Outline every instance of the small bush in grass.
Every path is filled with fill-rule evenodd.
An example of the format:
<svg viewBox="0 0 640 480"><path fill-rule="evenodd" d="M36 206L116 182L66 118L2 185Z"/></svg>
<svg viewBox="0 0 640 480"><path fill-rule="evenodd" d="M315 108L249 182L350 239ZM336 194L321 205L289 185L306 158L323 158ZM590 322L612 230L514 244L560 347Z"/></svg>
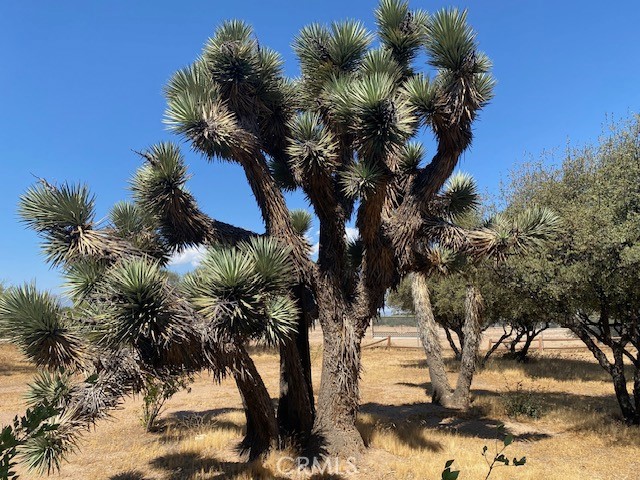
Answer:
<svg viewBox="0 0 640 480"><path fill-rule="evenodd" d="M167 400L180 390L185 389L189 389L189 385L193 380L189 377L171 377L167 379L160 379L150 376L145 381L143 392L143 401L141 422L148 432L153 431L156 427L156 421L161 412Z"/></svg>
<svg viewBox="0 0 640 480"><path fill-rule="evenodd" d="M506 393L502 395L502 400L506 413L509 417L514 418L525 416L530 418L537 419L543 415L543 406L537 397L534 391L524 389L522 382L518 382L515 390L510 390Z"/></svg>

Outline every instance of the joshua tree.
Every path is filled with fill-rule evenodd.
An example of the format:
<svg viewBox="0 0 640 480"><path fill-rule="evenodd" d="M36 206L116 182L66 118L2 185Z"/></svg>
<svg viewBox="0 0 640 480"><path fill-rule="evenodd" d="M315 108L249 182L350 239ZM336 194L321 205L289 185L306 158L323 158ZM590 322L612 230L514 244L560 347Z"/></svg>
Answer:
<svg viewBox="0 0 640 480"><path fill-rule="evenodd" d="M457 163L460 154L471 144L472 124L482 106L491 98L493 82L488 58L477 50L475 34L466 23L466 12L445 9L432 15L410 10L404 2L384 0L376 11L379 45L372 48L373 38L359 22L340 22L327 26L315 24L303 29L293 43L301 67L301 76L293 82L282 75L280 56L257 42L250 28L241 22L225 22L215 33L193 64L175 74L166 88L168 125L208 159L220 158L242 166L264 219L267 233L290 244L299 286L313 295L324 339L323 368L313 431L330 453L347 454L362 449L363 443L355 427L360 366L360 343L366 328L384 302L384 293L406 274L430 264L419 242L429 225L428 210ZM303 239L294 230L282 191L302 188L320 222L320 246L317 263L310 262ZM424 126L435 134L438 146L431 162L422 167L424 150L412 140ZM183 215L179 221L188 223L194 235L189 243L205 241L210 227L201 215ZM361 235L357 245L349 248L344 228L353 217ZM415 60L423 50L435 75L419 73Z"/></svg>
<svg viewBox="0 0 640 480"><path fill-rule="evenodd" d="M483 225L464 227L466 215L475 214L478 202L475 185L470 177L458 175L453 177L443 195L451 197L448 209L444 210L439 204L432 207L433 221L432 232L428 234L431 264L430 272L423 270L412 274L412 295L419 333L425 350L432 387L433 402L450 408L467 409L470 405L470 387L477 366L481 332L485 323L485 303L481 292L482 278L479 263L491 258L496 262L503 262L509 253L525 253L541 245L558 231L559 219L548 210L541 208L528 209L511 218L503 214L498 214ZM438 326L433 312L428 285L428 276L451 274L456 271L464 282L466 291L464 299L464 322L461 329L460 370L455 389L451 387L446 373L438 331ZM443 242L451 244L456 250L443 246ZM437 211L440 217L434 216Z"/></svg>
<svg viewBox="0 0 640 480"><path fill-rule="evenodd" d="M247 429L241 448L253 458L275 444L278 434L275 412L268 392L245 347L250 339L278 345L294 333L299 312L289 293L292 266L288 249L268 237L251 237L234 247L221 245L209 249L201 266L177 285L163 266L170 252L153 215L136 204L120 203L113 208L109 225L101 228L94 221L93 199L85 187L63 185L58 187L43 182L28 191L21 199L20 212L26 222L42 236L45 254L52 264L63 268L68 293L74 302L74 309L63 308L58 299L31 286L9 289L0 302L0 324L3 332L19 345L30 359L48 370L35 381L32 396L34 404L52 405L60 411L59 428L38 438L38 444L29 450L32 466L50 470L75 443L80 428L108 414L108 410L118 405L124 395L143 389L147 379L169 380L203 369L210 369L217 380L230 373L237 383L245 409ZM171 145L162 145L154 150L150 158L165 166L170 164ZM135 184L148 180L152 172L145 167L136 175Z"/></svg>
<svg viewBox="0 0 640 480"><path fill-rule="evenodd" d="M291 414L280 422L282 429L309 439L309 432L329 454L351 455L365 446L354 424L359 402L360 344L367 326L384 303L385 292L409 273L433 268L427 239L434 231L431 210L437 203L446 209L457 192L439 193L472 139L472 125L480 109L491 99L493 86L488 57L478 51L475 33L467 24L466 13L452 8L432 14L411 10L400 0L383 0L376 11L378 44L373 46L374 37L357 21L307 26L293 41L302 74L294 81L283 76L281 56L258 42L249 26L239 21L225 22L218 28L194 63L176 73L166 87L166 124L208 160L219 159L235 163L243 169L264 220L266 234L288 246L293 269L291 291L299 312L295 334L282 344L281 412ZM47 247L47 254L54 263L62 263L68 253L118 259L127 248L135 248L161 262L167 251L201 244L236 243L255 234L209 218L185 188L186 168L176 146L164 144L142 153L146 163L134 180L135 202L157 222L157 236L141 236L137 245L103 239L112 237L85 227L73 214L69 216L71 228L47 233L56 247ZM286 205L283 191L302 188L320 224L318 262L310 260L308 246ZM315 417L310 378L307 326L316 315L324 337L322 373ZM430 162L423 164L424 148L415 140L424 129L434 134L437 145ZM351 245L345 236L347 223L354 219L361 236ZM417 60L424 52L432 72L421 72ZM223 343L245 358L236 341ZM184 315L198 319L202 317L188 305ZM38 218L39 205L24 216ZM172 289L163 290L174 302Z"/></svg>

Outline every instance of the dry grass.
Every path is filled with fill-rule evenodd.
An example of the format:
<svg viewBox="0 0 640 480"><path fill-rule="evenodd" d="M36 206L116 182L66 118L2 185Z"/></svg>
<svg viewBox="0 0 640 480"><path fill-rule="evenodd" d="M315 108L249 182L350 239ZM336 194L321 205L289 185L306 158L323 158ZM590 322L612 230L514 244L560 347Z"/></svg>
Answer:
<svg viewBox="0 0 640 480"><path fill-rule="evenodd" d="M421 350L370 349L364 352L362 383L362 410L358 426L370 449L357 463L359 474L352 476L315 476L311 478L404 479L439 479L445 460L455 459L455 466L462 470L461 479L483 479L487 469L480 454L484 445L493 446L496 425L502 421L517 439L510 448L511 456L527 456L527 465L518 469L500 468L492 479L640 479L640 430L623 426L616 415L617 407L607 375L585 354L577 353L560 357L543 356L524 365L502 360L492 361L474 380L474 408L463 416L431 405L425 392L430 387ZM291 478L277 474L279 458L293 453L274 452L261 463L246 464L233 449L241 437L244 421L239 396L231 380L215 386L207 375L197 378L190 393L181 392L169 401L163 417L163 428L157 433L146 433L139 423L140 399L129 399L113 418L85 435L81 451L71 457L57 479L149 480L154 479L258 479ZM22 396L33 370L12 347L0 344L0 422L5 423L23 408ZM522 390L532 392L527 398L542 410L542 416L537 419L526 417L510 418L506 415L504 399L517 394L515 384L522 382ZM274 354L260 351L253 356L274 397L278 387L278 359ZM319 378L320 350L313 350L314 378ZM24 479L37 478L25 473Z"/></svg>

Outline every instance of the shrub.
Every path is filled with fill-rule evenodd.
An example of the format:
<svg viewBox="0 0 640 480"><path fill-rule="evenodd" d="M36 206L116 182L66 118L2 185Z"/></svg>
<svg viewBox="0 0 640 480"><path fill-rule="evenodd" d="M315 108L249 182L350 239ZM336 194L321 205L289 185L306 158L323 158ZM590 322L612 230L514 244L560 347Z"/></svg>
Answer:
<svg viewBox="0 0 640 480"><path fill-rule="evenodd" d="M179 377L170 377L166 379L159 379L155 377L149 376L145 380L142 411L141 422L148 432L155 430L156 426L156 420L162 411L166 401L181 389L190 389L189 385L193 379L187 376Z"/></svg>
<svg viewBox="0 0 640 480"><path fill-rule="evenodd" d="M506 393L502 395L502 400L506 413L509 417L514 418L525 416L530 418L537 419L541 417L543 413L543 406L534 391L524 389L522 382L518 382L515 390L510 390Z"/></svg>

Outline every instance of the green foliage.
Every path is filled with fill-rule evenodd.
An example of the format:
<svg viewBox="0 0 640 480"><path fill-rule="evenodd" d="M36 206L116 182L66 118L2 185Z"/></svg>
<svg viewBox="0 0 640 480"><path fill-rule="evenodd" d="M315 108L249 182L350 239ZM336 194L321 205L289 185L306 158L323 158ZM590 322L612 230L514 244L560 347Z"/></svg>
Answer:
<svg viewBox="0 0 640 480"><path fill-rule="evenodd" d="M11 425L3 426L0 432L0 480L18 479L18 476L13 468L17 465L14 459L18 454L27 453L34 448L34 445L40 443L47 438L48 433L56 430L59 426L51 421L58 414L57 410L48 404L41 404L27 410L24 416L16 416Z"/></svg>
<svg viewBox="0 0 640 480"><path fill-rule="evenodd" d="M19 212L26 225L38 232L51 232L65 227L70 230L90 228L94 220L95 199L90 193L87 187L82 185L70 185L64 184L59 187L55 187L44 182L28 189L26 193L21 197L20 202Z"/></svg>
<svg viewBox="0 0 640 480"><path fill-rule="evenodd" d="M337 146L332 133L323 124L319 115L307 111L293 118L290 124L291 140L287 149L294 172L301 178L306 175L312 175L325 169L330 170L336 168L336 154Z"/></svg>
<svg viewBox="0 0 640 480"><path fill-rule="evenodd" d="M447 182L444 189L443 196L447 204L445 211L447 216L455 220L468 213L477 211L480 206L480 200L475 181L470 175L460 172L451 176Z"/></svg>
<svg viewBox="0 0 640 480"><path fill-rule="evenodd" d="M515 456L511 461L504 453L509 446L513 443L514 439L513 435L506 433L503 423L497 426L497 438L495 444L493 455L489 451L489 447L485 445L483 448L482 454L488 466L488 472L485 478L485 480L490 477L495 468L503 466L507 467L511 466L514 467L524 466L526 463L526 457L522 457L519 459Z"/></svg>
<svg viewBox="0 0 640 480"><path fill-rule="evenodd" d="M452 470L452 466L454 462L454 460L449 460L445 463L445 467L441 475L441 480L457 480L459 476L460 472L461 471Z"/></svg>
<svg viewBox="0 0 640 480"><path fill-rule="evenodd" d="M39 292L33 284L10 288L0 299L0 331L19 346L25 353L29 359L39 366L45 366L51 368L62 368L70 366L75 366L82 362L83 354L83 343L79 328L69 312L64 309L57 298L47 292Z"/></svg>
<svg viewBox="0 0 640 480"><path fill-rule="evenodd" d="M80 256L94 255L105 247L104 237L94 229L95 200L86 186L64 184L60 186L55 186L42 181L20 197L18 212L25 224L37 232L43 240L42 247L47 260L56 266Z"/></svg>
<svg viewBox="0 0 640 480"><path fill-rule="evenodd" d="M507 433L503 424L498 424L496 428L497 436L493 453L489 453L489 448L486 444L481 451L488 467L487 475L485 476L485 480L489 479L494 471L497 467L507 466L517 467L526 465L526 456L519 459L515 457L511 460L504 453L509 446L513 443L514 439L513 435ZM459 477L460 471L452 470L454 460L449 460L445 463L445 467L441 475L441 480L455 480Z"/></svg>
<svg viewBox="0 0 640 480"><path fill-rule="evenodd" d="M428 15L420 10L410 11L408 2L396 0L382 0L375 12L376 22L378 29L378 33L382 43L392 54L397 63L408 69L412 60L416 57L426 38L428 22Z"/></svg>
<svg viewBox="0 0 640 480"><path fill-rule="evenodd" d="M286 290L293 282L292 265L289 256L289 249L282 246L274 238L258 237L235 248L213 248L208 251L199 268L193 273L186 276L183 283L183 288L195 309L220 332L231 337L245 337L261 339L272 345L277 344L295 332L298 311L296 305L289 297Z"/></svg>
<svg viewBox="0 0 640 480"><path fill-rule="evenodd" d="M600 140L599 145L569 151L559 166L552 168L543 163L524 165L520 171L514 172L511 184L505 194L510 210L520 213L533 202L555 210L563 222L563 233L539 255L527 257L505 265L501 273L508 288L541 304L558 322L567 326L584 341L601 365L622 385L626 384L621 356L626 356L634 365L638 365L638 313L640 309L640 271L637 252L640 244L640 165L638 161L640 149L640 121L636 115L624 124L612 126L611 132ZM631 423L640 423L640 414L633 405L638 403L625 389L616 389L623 416ZM618 360L610 361L605 354L618 351Z"/></svg>
<svg viewBox="0 0 640 480"><path fill-rule="evenodd" d="M175 306L171 296L166 276L157 264L141 258L131 258L123 261L110 269L101 286L101 293L106 300L98 306L98 315L101 321L93 333L100 344L109 348L117 348L128 345L138 346L142 343L152 342L156 347L164 347L184 337L186 319L183 313Z"/></svg>
<svg viewBox="0 0 640 480"><path fill-rule="evenodd" d="M301 209L291 210L290 214L291 222L294 229L298 234L303 236L307 234L311 228L313 216L307 210Z"/></svg>
<svg viewBox="0 0 640 480"><path fill-rule="evenodd" d="M156 427L156 423L159 416L162 412L166 401L168 400L180 390L189 389L189 386L193 379L187 376L174 376L163 378L157 378L149 375L145 379L144 385L142 390L143 394L143 400L141 420L142 424L148 432L154 431Z"/></svg>
<svg viewBox="0 0 640 480"><path fill-rule="evenodd" d="M540 418L543 414L543 406L533 391L524 390L522 382L518 382L515 390L508 389L508 392L502 395L502 400L507 416L515 418L523 416L535 419Z"/></svg>
<svg viewBox="0 0 640 480"><path fill-rule="evenodd" d="M46 370L38 372L30 385L29 383L29 390L26 396L26 401L30 406L35 407L38 405L59 405L69 396L73 389L72 382L72 375L64 370L51 372Z"/></svg>

